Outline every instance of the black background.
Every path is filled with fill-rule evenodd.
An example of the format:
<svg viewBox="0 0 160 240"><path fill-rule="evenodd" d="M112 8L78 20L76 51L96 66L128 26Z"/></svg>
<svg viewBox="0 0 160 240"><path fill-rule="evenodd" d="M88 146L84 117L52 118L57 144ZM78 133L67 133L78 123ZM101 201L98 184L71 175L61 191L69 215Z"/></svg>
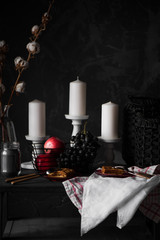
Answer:
<svg viewBox="0 0 160 240"><path fill-rule="evenodd" d="M123 109L128 100L128 95L159 97L160 65L160 5L157 1L139 0L56 0L52 12L52 19L38 41L40 43L41 51L30 63L29 69L22 73L21 81L26 81L26 90L24 94L14 97L12 110L10 115L15 125L17 136L21 145L22 155L22 161L27 161L29 156L25 137L28 133L28 102L38 99L46 102L46 129L47 135L56 136L68 142L72 131L71 121L66 119L64 115L68 114L69 106L69 82L76 80L77 74L81 81L87 82L87 114L89 115L88 128L94 135L99 136L101 129L101 104L110 101L119 104L120 111L119 130L119 136L122 136ZM5 40L9 47L5 68L3 74L3 82L7 89L3 100L6 101L13 85L16 79L17 73L14 68L14 58L18 56L26 59L27 55L26 46L31 35L31 29L33 25L41 23L41 18L44 12L48 9L49 1L45 0L26 0L22 1L18 0L2 0L0 8L0 40Z"/></svg>

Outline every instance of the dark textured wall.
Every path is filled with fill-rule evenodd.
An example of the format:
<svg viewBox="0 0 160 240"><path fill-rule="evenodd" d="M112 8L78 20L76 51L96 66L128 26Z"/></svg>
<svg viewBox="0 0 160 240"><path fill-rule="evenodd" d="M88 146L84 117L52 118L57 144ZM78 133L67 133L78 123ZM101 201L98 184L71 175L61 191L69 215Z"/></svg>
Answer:
<svg viewBox="0 0 160 240"><path fill-rule="evenodd" d="M75 79L78 74L81 80L87 82L87 114L89 114L88 127L95 135L100 136L101 118L101 104L111 100L120 105L120 115L119 134L122 135L122 112L127 100L128 94L159 97L160 61L160 5L159 1L139 0L135 1L131 0L55 0L52 20L49 24L47 29L41 36L39 40L41 51L30 63L29 69L24 72L21 79L26 82L26 92L22 95L13 99L12 116L15 125L18 138L21 144L23 155L23 161L27 159L27 144L25 138L28 132L28 102L37 99L45 101L47 108L47 134L59 137L68 142L72 130L71 121L65 119L64 114L68 113L69 83ZM18 0L2 0L0 10L0 40L5 40L9 46L9 51L3 76L3 80L9 91L16 79L16 74L13 61L16 56L20 56L25 58L27 54L26 45L29 41L31 27L36 24L40 23L42 14L48 9L48 0L26 0L22 1Z"/></svg>

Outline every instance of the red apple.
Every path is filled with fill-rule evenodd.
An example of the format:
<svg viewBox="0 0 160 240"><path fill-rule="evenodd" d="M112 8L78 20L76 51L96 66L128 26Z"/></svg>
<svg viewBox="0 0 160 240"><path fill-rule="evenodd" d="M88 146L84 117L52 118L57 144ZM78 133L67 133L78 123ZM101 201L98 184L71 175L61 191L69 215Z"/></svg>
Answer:
<svg viewBox="0 0 160 240"><path fill-rule="evenodd" d="M59 154L64 150L65 146L63 141L56 137L50 137L44 144L44 148L46 153L57 153Z"/></svg>

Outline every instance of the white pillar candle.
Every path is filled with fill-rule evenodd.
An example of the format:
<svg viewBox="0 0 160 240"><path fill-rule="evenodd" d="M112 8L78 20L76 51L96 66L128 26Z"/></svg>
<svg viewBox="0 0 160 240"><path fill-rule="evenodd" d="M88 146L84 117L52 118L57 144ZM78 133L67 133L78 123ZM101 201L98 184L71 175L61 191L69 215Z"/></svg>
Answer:
<svg viewBox="0 0 160 240"><path fill-rule="evenodd" d="M29 113L28 117L29 121L29 136L32 137L45 137L46 135L45 126L46 122L45 117L46 119L45 107L45 103L38 100L33 100L35 101L29 102Z"/></svg>
<svg viewBox="0 0 160 240"><path fill-rule="evenodd" d="M119 107L118 105L111 102L107 102L109 103L102 104L101 115L101 137L104 139L109 140L113 140L118 138L118 119Z"/></svg>
<svg viewBox="0 0 160 240"><path fill-rule="evenodd" d="M78 80L71 82L70 82L69 99L69 115L74 116L84 116L86 113L86 83L79 80L78 76L77 79Z"/></svg>

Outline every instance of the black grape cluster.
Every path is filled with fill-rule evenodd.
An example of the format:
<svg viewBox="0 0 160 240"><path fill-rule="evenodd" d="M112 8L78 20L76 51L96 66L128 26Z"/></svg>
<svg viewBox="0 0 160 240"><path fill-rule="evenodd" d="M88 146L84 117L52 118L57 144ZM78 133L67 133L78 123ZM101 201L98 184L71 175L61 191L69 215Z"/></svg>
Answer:
<svg viewBox="0 0 160 240"><path fill-rule="evenodd" d="M80 173L89 173L89 169L92 163L96 156L97 152L97 150L99 147L98 139L92 135L89 131L86 131L86 133L80 132L77 133L76 136L72 136L70 141L70 145L69 146L65 148L64 152L59 155L61 156L57 159L58 165L58 167L63 168L61 167L71 168L75 170Z"/></svg>

